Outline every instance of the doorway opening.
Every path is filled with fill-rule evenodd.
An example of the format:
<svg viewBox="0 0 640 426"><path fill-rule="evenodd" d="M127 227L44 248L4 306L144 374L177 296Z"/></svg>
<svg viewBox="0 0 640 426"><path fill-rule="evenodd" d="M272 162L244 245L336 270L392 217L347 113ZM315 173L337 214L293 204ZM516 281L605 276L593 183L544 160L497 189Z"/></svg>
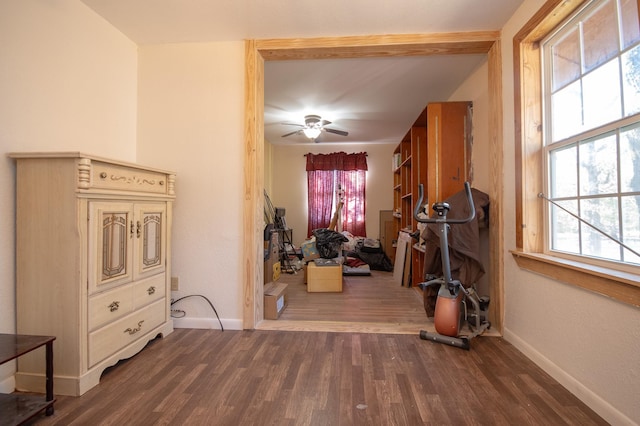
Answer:
<svg viewBox="0 0 640 426"><path fill-rule="evenodd" d="M245 199L243 224L245 235L243 248L245 263L243 282L243 328L254 329L264 321L263 302L263 282L262 259L263 233L261 222L263 207L264 175L264 125L263 121L264 95L264 61L273 60L404 56L443 54L488 54L489 118L489 135L490 165L492 186L489 191L491 202L490 225L493 230L490 235L491 259L488 268L492 277L491 291L492 309L490 313L495 330L501 334L503 325L503 275L500 258L503 248L501 209L502 201L502 186L498 176L502 168L502 93L500 47L499 32L475 32L471 33L416 35L406 35L304 39L248 40L245 44L245 111L246 117L245 140ZM314 329L313 325L306 324L305 329ZM282 324L281 330L287 326Z"/></svg>

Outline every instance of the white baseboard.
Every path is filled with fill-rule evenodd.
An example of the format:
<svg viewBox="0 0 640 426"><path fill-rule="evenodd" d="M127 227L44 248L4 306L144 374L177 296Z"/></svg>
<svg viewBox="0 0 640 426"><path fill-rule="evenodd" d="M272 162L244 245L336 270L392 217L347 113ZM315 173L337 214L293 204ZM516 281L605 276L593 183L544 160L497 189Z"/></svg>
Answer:
<svg viewBox="0 0 640 426"><path fill-rule="evenodd" d="M15 390L15 377L12 375L5 379L0 381L0 393L6 394L13 393Z"/></svg>
<svg viewBox="0 0 640 426"><path fill-rule="evenodd" d="M220 329L220 322L215 318L196 318L184 317L182 318L173 318L174 328L182 328L205 329ZM231 319L220 319L225 330L243 330L243 323L241 320Z"/></svg>
<svg viewBox="0 0 640 426"><path fill-rule="evenodd" d="M505 328L504 333L504 339L513 345L543 370L604 419L612 425L636 425L638 424L625 415L572 376L568 374L561 368L544 356L515 334Z"/></svg>

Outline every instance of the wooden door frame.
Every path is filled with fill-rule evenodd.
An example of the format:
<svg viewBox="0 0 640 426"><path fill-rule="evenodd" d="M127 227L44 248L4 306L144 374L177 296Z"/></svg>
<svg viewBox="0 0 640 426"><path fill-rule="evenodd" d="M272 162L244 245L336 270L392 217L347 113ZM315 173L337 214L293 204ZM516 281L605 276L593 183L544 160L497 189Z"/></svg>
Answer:
<svg viewBox="0 0 640 426"><path fill-rule="evenodd" d="M451 54L488 54L489 116L490 182L490 262L489 269L492 282L490 286L492 329L503 334L504 302L504 291L503 184L502 176L503 164L503 129L501 47L499 31L427 34L383 35L297 39L245 40L245 130L243 206L243 329L253 329L263 321L263 229L264 119L264 60L271 60L362 58L367 57L397 57Z"/></svg>

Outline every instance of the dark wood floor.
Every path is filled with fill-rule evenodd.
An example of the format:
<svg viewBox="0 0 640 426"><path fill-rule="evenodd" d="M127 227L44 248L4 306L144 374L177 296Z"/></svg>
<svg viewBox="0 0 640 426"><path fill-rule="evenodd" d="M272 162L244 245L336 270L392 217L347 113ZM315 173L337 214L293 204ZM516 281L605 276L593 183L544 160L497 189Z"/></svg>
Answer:
<svg viewBox="0 0 640 426"><path fill-rule="evenodd" d="M605 425L603 420L500 337L483 337L472 340L472 350L467 351L419 339L418 335L279 331L232 331L176 329L172 334L152 342L136 356L119 364L104 374L99 385L80 397L58 396L53 417L40 416L31 423L38 425L349 425Z"/></svg>

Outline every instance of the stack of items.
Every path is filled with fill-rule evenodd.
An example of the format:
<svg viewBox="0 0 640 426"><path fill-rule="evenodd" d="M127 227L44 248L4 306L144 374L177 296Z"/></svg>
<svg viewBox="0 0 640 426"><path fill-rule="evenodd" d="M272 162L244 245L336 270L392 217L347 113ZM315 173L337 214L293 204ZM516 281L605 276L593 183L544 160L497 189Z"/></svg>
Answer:
<svg viewBox="0 0 640 426"><path fill-rule="evenodd" d="M304 260L307 264L305 274L308 292L342 292L342 268L343 258L341 255L342 250L341 246L343 242L348 240L340 233L326 229L314 230L314 238L303 243L301 247Z"/></svg>

